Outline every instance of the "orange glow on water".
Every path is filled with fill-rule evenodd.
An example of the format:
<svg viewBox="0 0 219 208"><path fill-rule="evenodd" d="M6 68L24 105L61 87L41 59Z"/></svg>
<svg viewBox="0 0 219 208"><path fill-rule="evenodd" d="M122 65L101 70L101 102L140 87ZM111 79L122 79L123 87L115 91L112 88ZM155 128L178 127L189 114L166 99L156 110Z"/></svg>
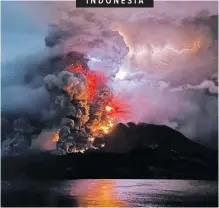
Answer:
<svg viewBox="0 0 219 208"><path fill-rule="evenodd" d="M87 191L83 196L79 197L78 204L79 207L123 207L127 206L125 202L121 200L117 197L115 187L116 189L116 181L114 180L94 180L94 185L93 183L90 187L89 186Z"/></svg>

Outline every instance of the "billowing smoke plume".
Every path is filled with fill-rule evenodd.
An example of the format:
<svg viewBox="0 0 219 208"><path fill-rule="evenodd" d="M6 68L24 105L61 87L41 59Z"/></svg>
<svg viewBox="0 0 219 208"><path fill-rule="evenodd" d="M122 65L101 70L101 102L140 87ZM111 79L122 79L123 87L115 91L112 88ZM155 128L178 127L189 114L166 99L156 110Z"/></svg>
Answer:
<svg viewBox="0 0 219 208"><path fill-rule="evenodd" d="M90 71L87 65L87 59L85 55L75 52L71 52L56 58L56 67L53 71L45 66L45 62L40 64L47 69L41 74L42 82L39 86L33 87L32 92L43 89L41 93L30 96L36 96L35 100L31 100L29 94L24 94L21 100L25 105L22 110L18 109L14 111L6 109L3 113L2 135L3 137L3 155L12 154L17 154L25 150L19 151L24 145L28 146L27 141L33 150L39 149L44 150L53 150L57 149L58 153L62 154L74 152L84 152L86 149L101 147L102 142L95 147L93 145L94 137L102 137L104 133L108 133L110 129L114 124L114 116L108 112L112 107L108 106L112 101L113 95L104 77L102 77L95 72ZM27 85L33 77L30 75L29 79L24 81ZM36 107L36 111L26 107L32 105ZM52 74L42 75L47 72L52 72ZM25 89L30 90L31 85ZM34 116L33 112L39 114ZM42 94L46 94L46 99ZM53 59L49 61L55 61Z"/></svg>
<svg viewBox="0 0 219 208"><path fill-rule="evenodd" d="M103 132L107 133L111 125L115 123L114 119L106 119L110 114L111 108L118 113L118 109L121 103L114 100L116 94L126 101L128 101L130 114L127 120L168 125L180 131L189 137L209 146L214 146L217 140L217 33L217 2L157 2L155 8L151 10L137 9L120 10L75 9L75 3L58 3L45 4L42 9L53 9L54 17L50 19L48 35L45 39L46 51L39 56L30 56L21 61L3 66L2 75L2 92L3 140L3 146L6 152L17 152L19 144L24 148L34 140L32 148L52 149L53 143L47 143L47 138L50 137L57 141L57 149L63 153L78 151L83 151L88 148L93 148L93 136L98 136ZM22 118L21 131L14 127L14 121L19 123ZM109 79L107 84L102 74ZM23 139L24 142L18 142L18 138ZM45 145L42 141L45 136ZM26 128L32 130L26 132ZM203 7L207 11L202 11Z"/></svg>
<svg viewBox="0 0 219 208"><path fill-rule="evenodd" d="M20 146L28 141L33 150L39 149L44 150L53 150L57 149L58 153L62 154L74 152L83 152L87 149L96 148L103 146L102 142L94 146L95 137L101 137L106 133L108 133L115 123L115 114L118 109L113 111L113 94L107 84L107 79L96 72L91 71L87 65L88 60L84 54L74 52L70 52L59 57L50 59L51 62L56 61L54 71L50 68L52 64L48 65L43 62L40 66L46 70L41 73L42 83L37 86L33 87L32 92L42 89L41 93L35 95L35 100L31 100L27 93L21 100L25 105L22 110L18 109L14 111L6 109L3 114L4 120L2 128L4 155L11 154L18 154ZM23 80L27 84L26 89L30 91L31 85L27 86L33 77L31 73L28 80ZM31 105L36 106L36 110L28 108L26 107ZM51 74L43 75L51 71ZM42 94L46 94L46 99ZM24 153L26 151L20 151Z"/></svg>

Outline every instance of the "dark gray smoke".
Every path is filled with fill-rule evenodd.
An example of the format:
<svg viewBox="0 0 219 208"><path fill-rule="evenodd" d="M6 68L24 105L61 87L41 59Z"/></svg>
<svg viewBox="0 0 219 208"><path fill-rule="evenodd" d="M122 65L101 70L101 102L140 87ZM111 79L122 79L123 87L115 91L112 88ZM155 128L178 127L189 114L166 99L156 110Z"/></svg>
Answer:
<svg viewBox="0 0 219 208"><path fill-rule="evenodd" d="M22 74L18 72L18 79L12 76L4 77L4 81L2 89L3 95L2 120L2 155L14 155L28 152L29 146L33 149L50 150L56 149L56 143L59 139L58 147L62 153L78 151L84 150L93 146L88 142L88 135L83 126L89 119L88 105L86 101L87 99L87 80L82 74L63 71L69 64L81 63L86 71L88 69L85 56L76 52L72 52L65 55L53 57L48 57L44 60L32 61L19 66L23 68ZM10 95L10 99L7 97ZM64 119L64 117L70 117Z"/></svg>
<svg viewBox="0 0 219 208"><path fill-rule="evenodd" d="M17 60L13 63L2 66L2 88L3 144L4 154L11 152L20 152L19 148L24 149L34 140L32 148L52 149L55 144L50 142L45 145L42 141L46 140L55 132L59 131L61 140L58 145L65 152L83 148L89 148L91 144L85 141L89 139L86 130L82 128L79 133L81 119L86 121L88 115L85 107L84 98L86 94L86 81L83 76L62 71L67 65L80 63L86 70L90 68L102 72L111 77L111 85L115 92L128 101L131 106L131 120L137 122L144 122L168 125L178 130L187 136L208 146L215 147L217 142L218 125L217 120L218 79L217 72L218 41L217 12L217 2L158 2L155 8L149 11L138 9L116 10L75 9L75 3L69 2L61 3L55 3L42 4L43 11L51 10L54 16L48 21L49 28L45 42L46 48L43 54L26 57L22 60ZM146 61L145 56L138 56L136 52L152 45L164 46L169 41L173 44L181 43L183 39L196 38L197 34L203 34L200 50L193 56L179 58L173 57L177 64L158 67ZM24 120L34 131L25 132L26 127L23 122L23 131L18 131L12 124L20 119ZM126 76L121 79L113 79L120 71L124 71ZM81 139L80 147L75 147L80 137ZM136 53L129 56L132 51ZM187 45L192 44L189 40ZM68 53L72 51L78 52Z"/></svg>

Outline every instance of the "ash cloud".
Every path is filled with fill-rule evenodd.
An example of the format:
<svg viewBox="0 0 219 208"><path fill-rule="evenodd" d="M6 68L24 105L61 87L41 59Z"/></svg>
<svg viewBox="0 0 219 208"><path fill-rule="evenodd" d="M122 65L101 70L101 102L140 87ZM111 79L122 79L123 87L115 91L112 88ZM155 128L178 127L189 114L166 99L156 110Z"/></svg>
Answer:
<svg viewBox="0 0 219 208"><path fill-rule="evenodd" d="M45 38L46 51L42 54L28 57L11 65L3 66L2 73L2 114L11 114L16 117L30 117L53 128L53 119L57 120L56 125L60 124L62 111L60 109L63 103L67 104L71 112L73 108L68 99L71 95L72 83L77 83L77 78L81 81L83 77L69 77L67 72L60 72L65 67L67 62L71 63L72 59L65 56L71 51L77 51L81 55L73 56L75 60L88 59L88 66L94 70L101 71L110 77L112 89L131 104L131 121L140 122L146 122L158 124L165 124L179 130L187 136L209 146L215 146L217 139L217 46L218 42L217 35L217 2L156 2L155 8L150 10L140 9L117 9L113 10L83 9L75 9L75 2L54 2L52 3L38 3L44 11L52 11L52 17L43 19L49 25L48 34ZM146 60L144 56L128 55L132 50L144 47L149 47L151 43L155 45L162 46L169 42L181 46L185 41L187 46L200 36L201 38L201 48L191 56L180 58L174 56L175 64L156 66ZM123 80L115 80L114 78L119 70L124 70L127 74ZM79 97L84 97L83 86L78 86L81 93ZM67 88L67 95L59 92ZM65 76L68 77L62 82ZM60 110L57 111L57 104Z"/></svg>
<svg viewBox="0 0 219 208"><path fill-rule="evenodd" d="M51 140L52 134L53 134L58 130L44 129L32 143L31 148L33 150L49 151L57 149L56 148L56 144L55 142Z"/></svg>
<svg viewBox="0 0 219 208"><path fill-rule="evenodd" d="M137 21L130 24L122 25L120 34L124 37L124 41L129 45L132 50L137 48L139 44L146 46L150 43L163 47L172 40L176 45L183 40L183 35L189 35L186 39L193 36L196 38L199 33L202 38L200 49L194 54L187 56L170 56L175 63L162 64L156 65L147 60L147 55L143 56L131 55L120 69L127 74L122 80L117 81L118 85L113 88L130 100L132 107L132 118L137 122L145 122L168 125L178 130L187 136L201 143L211 147L217 147L217 142L218 124L217 120L218 110L217 106L218 96L217 69L217 47L218 43L217 32L217 16L205 11L200 11L195 16L178 19L170 19L165 17L145 19L145 28ZM136 31L140 31L138 36L134 35ZM165 31L161 31L165 28Z"/></svg>
<svg viewBox="0 0 219 208"><path fill-rule="evenodd" d="M122 38L117 31L113 31L111 27L111 21L109 17L100 15L100 14L85 10L86 9L75 9L73 5L68 8L61 8L59 12L57 10L57 16L61 18L54 20L54 23L50 24L49 35L45 38L45 42L47 46L57 48L65 53L71 51L75 51L83 53L88 54L90 59L90 65L93 70L102 71L107 75L111 75L117 71L120 64L123 59L128 53L128 49L125 44Z"/></svg>
<svg viewBox="0 0 219 208"><path fill-rule="evenodd" d="M27 153L30 146L33 151L37 149L44 151L49 150L55 150L59 145L59 154L65 154L69 151L81 151L89 147L88 133L83 127L89 118L89 107L87 103L87 80L82 73L65 71L66 66L80 62L84 66L84 70L88 69L86 62L85 55L75 52L49 58L35 63L34 68L36 67L38 71L32 71L30 63L28 63L18 82L14 83L5 82L3 90L3 96L4 100L3 104L2 115L4 121L2 125L2 155L14 155ZM10 100L8 97L9 95L13 96ZM67 121L63 121L65 117ZM38 76L37 82L36 75Z"/></svg>

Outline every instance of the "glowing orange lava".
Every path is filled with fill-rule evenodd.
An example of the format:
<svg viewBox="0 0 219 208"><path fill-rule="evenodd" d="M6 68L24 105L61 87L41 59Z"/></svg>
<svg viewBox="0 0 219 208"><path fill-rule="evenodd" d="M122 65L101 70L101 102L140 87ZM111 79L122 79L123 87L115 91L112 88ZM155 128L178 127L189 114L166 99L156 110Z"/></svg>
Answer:
<svg viewBox="0 0 219 208"><path fill-rule="evenodd" d="M99 105L97 105L98 107L96 110L95 114L97 117L90 122L88 120L90 130L93 137L89 138L93 141L91 138L96 137L100 137L111 132L116 124L117 124L119 119L121 118L125 118L127 114L127 105L120 99L114 97L112 93L109 93L110 89L108 87L108 90L104 91L102 86L107 86L107 81L106 77L102 74L98 73L95 71L89 71L83 68L83 66L79 64L80 65L70 65L65 69L71 72L75 72L80 73L84 75L87 81L88 99L89 103L92 105L96 106L97 103L102 99L103 104Z"/></svg>
<svg viewBox="0 0 219 208"><path fill-rule="evenodd" d="M115 125L116 121L111 118L107 118L109 119L105 119L100 121L93 122L92 126L91 127L92 134L95 136L99 136L104 135L110 133L113 129L113 128Z"/></svg>
<svg viewBox="0 0 219 208"><path fill-rule="evenodd" d="M66 68L67 71L73 72L77 72L82 74L86 77L88 89L88 100L92 101L96 95L98 86L103 83L106 83L107 81L106 77L102 74L92 71L85 70L82 65L79 64L75 66L74 65L70 65L67 67Z"/></svg>
<svg viewBox="0 0 219 208"><path fill-rule="evenodd" d="M111 106L107 105L105 108L106 111L109 112L113 109Z"/></svg>
<svg viewBox="0 0 219 208"><path fill-rule="evenodd" d="M52 143L53 142L57 142L59 139L59 130L57 130L57 131L52 133L51 138Z"/></svg>
<svg viewBox="0 0 219 208"><path fill-rule="evenodd" d="M107 115L111 117L113 117L121 119L128 119L130 110L130 106L123 100L121 98L115 97L109 102L108 107L106 106Z"/></svg>

